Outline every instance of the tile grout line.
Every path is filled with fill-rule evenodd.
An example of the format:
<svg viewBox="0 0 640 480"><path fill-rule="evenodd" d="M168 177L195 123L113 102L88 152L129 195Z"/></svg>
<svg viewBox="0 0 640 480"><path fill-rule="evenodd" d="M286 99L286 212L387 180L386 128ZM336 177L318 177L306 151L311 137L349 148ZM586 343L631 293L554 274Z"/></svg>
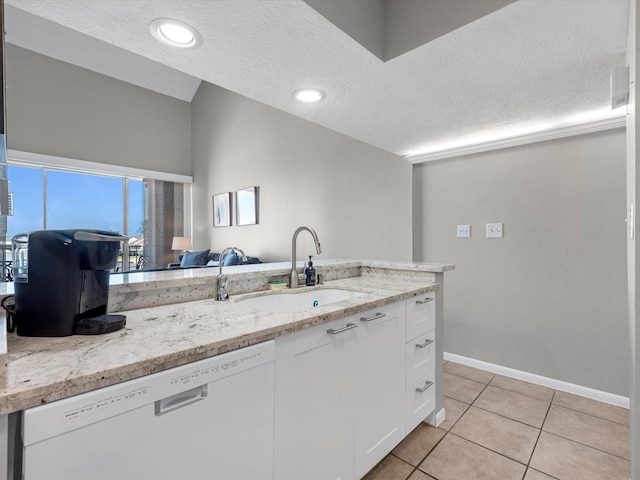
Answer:
<svg viewBox="0 0 640 480"><path fill-rule="evenodd" d="M508 460L518 464L519 465L525 467L525 473L528 465L522 462L512 458L500 452L498 452L486 446L485 446L461 436L454 433L450 434L479 447L490 452L495 454Z"/></svg>
<svg viewBox="0 0 640 480"><path fill-rule="evenodd" d="M555 403L555 405L589 415L616 423L625 426L629 426L629 424L620 422L598 415L586 412L570 406L567 406ZM492 387L512 392L542 401L546 401L547 400L531 395L527 394L511 389L502 387L491 383L499 374L493 374L493 376L489 383ZM568 392L563 392L571 395L613 408L620 408L624 410L629 410L622 407L586 397ZM554 391L553 392L551 403L552 404L558 390L514 378L513 380L526 384ZM476 379L466 377L450 372L446 372L452 375L479 383L485 383ZM492 373L492 372L475 367L469 367L483 372Z"/></svg>
<svg viewBox="0 0 640 480"><path fill-rule="evenodd" d="M596 418L620 425L628 427L630 427L630 424L624 423L619 422L614 420L597 415L573 408L569 406L562 405L557 403L553 403L555 406L576 412ZM555 394L554 397L555 399Z"/></svg>
<svg viewBox="0 0 640 480"><path fill-rule="evenodd" d="M556 437L585 447L590 449L610 456L630 463L630 460L620 456L600 449L587 444L582 443L578 441L568 438L562 436L558 434L544 430L543 431L548 434Z"/></svg>
<svg viewBox="0 0 640 480"><path fill-rule="evenodd" d="M448 372L444 372L451 375L478 383L505 391L514 393L530 398L544 402L548 401L532 395L523 393L519 391L512 389L502 387L491 383L497 375L496 373L489 382L485 384L484 382ZM552 399L555 395L556 390L551 389L548 387L542 387L553 391ZM528 382L518 380L520 382L537 386L536 384L532 384Z"/></svg>
<svg viewBox="0 0 640 480"><path fill-rule="evenodd" d="M565 437L556 433L550 431L544 430L544 424L546 420L552 406L555 406L559 408L564 408L568 410L583 414L588 415L587 413L569 408L556 404L552 402L546 416L541 428L541 434L543 430L544 432L574 443L612 456L630 462L630 460L615 454L600 449L591 445L586 444L570 438ZM590 415L590 416L622 426L626 426L626 425L615 422L605 419L601 417ZM553 397L555 400L555 392Z"/></svg>
<svg viewBox="0 0 640 480"><path fill-rule="evenodd" d="M538 436L532 450L531 449L531 453L527 462L527 470L530 466L530 464L534 454L539 442L544 424L545 423L549 413L552 405L553 405L553 400L555 397L556 393L555 389L553 394L546 413L538 432Z"/></svg>
<svg viewBox="0 0 640 480"><path fill-rule="evenodd" d="M494 375L488 383L454 373L446 372L450 375L484 385L481 391L473 400L470 404L453 397L447 397L460 403L468 405L438 443L444 439L449 432L454 436L462 439L519 464L525 466L523 480L526 477L529 470L542 473L555 480L560 480L554 476L532 467L530 464L537 448L543 431L548 434L607 455L628 462L629 460L612 453L601 450L590 445L584 444L578 441L544 430L545 424L547 420L551 409L554 405L560 408L564 408L568 410L626 427L630 427L627 423L622 423L600 415L587 412L571 406L567 406L555 403L557 398L558 390L545 387L553 392L549 401L544 418L540 427L536 427L482 408L475 405L476 402L489 386L502 390L540 401L547 401L535 396L516 390L492 384L497 375ZM457 435L452 430L472 406L479 409L522 424L538 430L538 434L530 455L528 460L525 464L482 445ZM421 463L434 451L432 449ZM525 384L529 384L531 382L520 381ZM593 402L604 403L596 400ZM476 370L484 371L481 368ZM576 397L585 398L579 395ZM428 473L421 470L421 472Z"/></svg>
<svg viewBox="0 0 640 480"><path fill-rule="evenodd" d="M405 480L408 480L415 471L419 469L419 465L425 461L426 459L435 449L442 441L446 436L449 433L443 429L439 429L445 432L444 434L422 458L417 462L415 462L419 464L417 466L413 466L413 465L394 454L393 451L389 453L399 460L411 466L413 469ZM438 427L432 427L438 430Z"/></svg>
<svg viewBox="0 0 640 480"><path fill-rule="evenodd" d="M541 427L537 427L529 425L523 422L518 421L502 415L483 409L474 404L490 384L488 383L476 397L473 401L465 411L451 427L448 433L471 443L495 454L499 455L504 458L514 462L525 467L524 476L529 468L529 463L532 457L536 447L545 421L552 404L553 397L555 396L555 389L551 400L547 408L547 411L543 420ZM455 426L469 410L472 407L477 408L484 411L488 412L509 420L514 421L521 424L538 430L538 437L529 457L528 461L524 463L508 456L500 452L498 452L484 445L482 445L466 438L456 434L452 431ZM519 394L528 398L533 398L537 400L542 401L542 400L515 392L511 390L501 389L503 390ZM500 388L495 386L494 386L494 388ZM442 437L444 438L446 435Z"/></svg>
<svg viewBox="0 0 640 480"><path fill-rule="evenodd" d="M562 480L557 477L554 476L547 473L542 472L539 470L532 468L534 467L527 466L527 468L525 472L525 477L529 470L536 472L542 473L543 475L547 476L553 480Z"/></svg>
<svg viewBox="0 0 640 480"><path fill-rule="evenodd" d="M458 399L444 395L451 399L452 399L469 406L465 410L451 427L450 431L460 419L472 406L483 411L494 414L503 418L514 421L526 426L541 430L542 425L539 427L532 425L526 423L486 409L474 404L477 400L488 387L492 387L508 392L513 393L542 402L546 402L546 400L542 400L538 398L523 394L513 390L505 389L488 383L470 404ZM552 400L550 400L548 409L547 410L547 415L549 409L552 404ZM546 413L542 423L546 420ZM555 396L555 389L552 398ZM475 380L478 383L482 383Z"/></svg>
<svg viewBox="0 0 640 480"><path fill-rule="evenodd" d="M478 406L472 405L473 407L488 413L493 414L500 417L520 424L531 428L541 430L542 426L542 424L540 427L533 425L527 423L495 412ZM546 414L545 417L546 419ZM544 419L543 422L544 424Z"/></svg>
<svg viewBox="0 0 640 480"><path fill-rule="evenodd" d="M548 401L532 395L531 395L523 393L522 392L507 388L502 387L498 385L492 384L491 386L498 389L509 392L516 393L523 396L544 402ZM553 392L552 399L554 395L555 397L555 389Z"/></svg>

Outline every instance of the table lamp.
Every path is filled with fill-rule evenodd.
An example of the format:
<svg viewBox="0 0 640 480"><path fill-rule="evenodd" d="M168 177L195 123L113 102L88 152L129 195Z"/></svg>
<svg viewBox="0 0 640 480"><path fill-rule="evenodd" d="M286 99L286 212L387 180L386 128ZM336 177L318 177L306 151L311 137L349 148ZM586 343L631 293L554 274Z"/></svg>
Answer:
<svg viewBox="0 0 640 480"><path fill-rule="evenodd" d="M191 237L173 237L172 244L172 250L177 251L182 251L182 253L178 255L178 260L181 261L183 257L184 251L192 249Z"/></svg>

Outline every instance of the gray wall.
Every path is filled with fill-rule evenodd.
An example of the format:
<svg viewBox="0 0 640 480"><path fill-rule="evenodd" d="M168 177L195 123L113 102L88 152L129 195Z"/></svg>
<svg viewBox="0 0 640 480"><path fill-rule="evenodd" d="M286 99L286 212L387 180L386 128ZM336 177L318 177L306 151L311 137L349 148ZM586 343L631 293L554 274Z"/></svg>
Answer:
<svg viewBox="0 0 640 480"><path fill-rule="evenodd" d="M456 263L456 271L446 275L445 351L504 366L625 396L629 394L629 349L626 301L625 185L625 129L574 137L423 164L414 166L414 256L417 261L429 260ZM504 222L504 239L485 239L485 223ZM456 239L456 224L472 224L472 238Z"/></svg>
<svg viewBox="0 0 640 480"><path fill-rule="evenodd" d="M309 225L316 229L322 245L324 258L348 257L410 260L412 252L411 165L403 159L322 127L238 95L216 86L203 82L192 103L192 136L194 236L194 248L208 247L217 250L230 246L236 246L265 261L281 261L291 259L291 235L299 225ZM212 227L212 195L249 186L259 186L259 224L252 226ZM309 235L305 231L299 236L298 259L315 252Z"/></svg>
<svg viewBox="0 0 640 480"><path fill-rule="evenodd" d="M638 68L638 54L637 47L640 34L637 27L640 14L637 0L630 0L629 5L629 14L627 36L626 63L629 67L629 100L626 119L627 132L626 141L627 218L632 224L635 232L635 236L627 235L627 261L628 283L627 287L628 307L628 326L630 351L630 405L631 415L630 422L631 478L636 480L640 478L640 331L637 326L640 312L640 293L637 289L639 285L640 267L638 252L640 225L640 217L637 212L640 201L640 184L638 162L639 158L638 143L639 134L636 110L638 86L640 79ZM632 205L634 215L630 215Z"/></svg>
<svg viewBox="0 0 640 480"><path fill-rule="evenodd" d="M32 52L7 43L6 54L7 92L7 142L10 149L184 175L191 175L190 148L190 103L163 95Z"/></svg>

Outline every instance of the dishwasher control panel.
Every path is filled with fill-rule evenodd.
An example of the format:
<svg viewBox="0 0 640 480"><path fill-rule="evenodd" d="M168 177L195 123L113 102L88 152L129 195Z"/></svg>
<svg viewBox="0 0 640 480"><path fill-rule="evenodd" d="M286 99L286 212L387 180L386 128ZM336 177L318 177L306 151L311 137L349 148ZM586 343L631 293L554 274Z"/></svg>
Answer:
<svg viewBox="0 0 640 480"><path fill-rule="evenodd" d="M132 405L136 407L140 404L139 400L143 400L151 395L151 385L144 385L125 392L100 398L91 403L78 405L64 413L65 420L70 422L86 417L112 407L120 411L123 407L128 409L128 405Z"/></svg>
<svg viewBox="0 0 640 480"><path fill-rule="evenodd" d="M204 385L273 361L275 356L274 341L265 342L138 378L25 410L23 417L23 441L26 446L133 409L153 404L169 396Z"/></svg>

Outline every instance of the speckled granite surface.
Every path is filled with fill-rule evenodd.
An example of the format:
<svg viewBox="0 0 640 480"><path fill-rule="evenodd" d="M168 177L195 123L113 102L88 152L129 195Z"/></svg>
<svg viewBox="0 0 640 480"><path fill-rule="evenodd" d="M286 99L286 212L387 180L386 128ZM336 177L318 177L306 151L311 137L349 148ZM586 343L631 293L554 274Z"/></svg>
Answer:
<svg viewBox="0 0 640 480"><path fill-rule="evenodd" d="M7 335L8 355L5 385L0 385L0 414L5 414L163 370L263 341L304 328L360 312L437 289L431 272L452 270L453 266L336 261L318 265L330 279L334 274L358 272L358 276L328 280L320 288L337 287L362 291L367 295L299 312L267 313L250 308L237 301L244 296L236 294L229 301L219 302L209 299L177 303L139 308L140 300L147 293L145 301L155 301L164 294L179 301L176 291L210 283L213 277L205 272L157 272L138 282L121 281L119 294L130 294L131 302L118 304L137 309L124 311L127 317L127 327L123 330L105 335L52 338L19 337L14 334ZM278 277L283 270L279 264L253 266L229 275L229 284L233 282L236 291L246 284L252 288L265 278Z"/></svg>

